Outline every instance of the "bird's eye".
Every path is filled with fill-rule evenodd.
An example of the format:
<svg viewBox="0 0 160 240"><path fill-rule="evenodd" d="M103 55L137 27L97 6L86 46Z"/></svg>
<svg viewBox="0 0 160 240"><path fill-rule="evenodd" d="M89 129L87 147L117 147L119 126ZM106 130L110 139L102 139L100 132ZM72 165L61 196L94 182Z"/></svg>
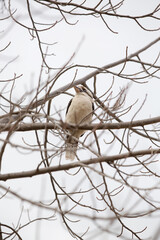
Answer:
<svg viewBox="0 0 160 240"><path fill-rule="evenodd" d="M83 86L82 90L85 92L86 92L86 90Z"/></svg>

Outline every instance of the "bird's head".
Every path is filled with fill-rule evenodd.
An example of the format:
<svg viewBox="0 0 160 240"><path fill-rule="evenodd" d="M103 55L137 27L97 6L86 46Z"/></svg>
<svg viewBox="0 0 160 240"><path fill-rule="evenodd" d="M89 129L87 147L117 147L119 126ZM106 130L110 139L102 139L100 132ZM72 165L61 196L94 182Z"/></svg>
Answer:
<svg viewBox="0 0 160 240"><path fill-rule="evenodd" d="M78 86L74 86L74 88L77 94L85 94L92 98L93 98L93 95L92 94L87 88L82 85L76 85Z"/></svg>

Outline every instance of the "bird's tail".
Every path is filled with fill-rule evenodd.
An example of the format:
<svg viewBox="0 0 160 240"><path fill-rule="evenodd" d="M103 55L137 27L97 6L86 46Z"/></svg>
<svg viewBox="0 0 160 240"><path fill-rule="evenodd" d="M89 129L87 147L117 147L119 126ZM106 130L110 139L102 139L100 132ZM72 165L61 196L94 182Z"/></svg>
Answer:
<svg viewBox="0 0 160 240"><path fill-rule="evenodd" d="M75 159L78 143L75 139L74 139L69 136L68 138L67 136L66 145L66 154L65 156L67 160L70 159L70 160L74 160L74 157Z"/></svg>

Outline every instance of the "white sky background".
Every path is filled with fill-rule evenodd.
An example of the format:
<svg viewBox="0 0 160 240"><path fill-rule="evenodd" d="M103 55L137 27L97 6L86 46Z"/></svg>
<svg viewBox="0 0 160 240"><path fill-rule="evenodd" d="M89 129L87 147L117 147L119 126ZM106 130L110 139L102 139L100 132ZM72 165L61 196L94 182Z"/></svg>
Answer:
<svg viewBox="0 0 160 240"><path fill-rule="evenodd" d="M119 34L112 34L100 20L92 17L76 17L67 19L72 23L79 19L79 22L75 25L68 25L63 21L50 30L40 35L44 42L53 43L57 43L50 47L49 52L56 55L49 57L47 61L50 67L55 68L60 68L68 61L77 48L76 54L70 63L92 65L102 67L102 66L125 57L126 49L128 45L128 54L132 53L141 48L159 36L159 32L150 32L144 31L133 22L131 20L123 19L108 18L107 22L112 29ZM12 78L15 72L17 75L24 74L21 78L17 80L13 93L13 101L17 101L27 90L29 91L37 86L38 78L42 60L38 46L37 40L32 40L27 30L10 19L0 22L0 50L11 40L11 45L0 56L0 69L10 60L18 56L17 60L7 66L5 70L0 74L0 79L5 79ZM138 114L137 119L160 115L160 110L158 105L160 84L158 79L154 78L145 84L134 84L129 91L126 104L128 105L139 99L138 107L140 106L144 99L146 92L148 95L147 100L142 111ZM7 181L4 185L16 191L23 196L36 200L52 200L52 194L48 177L44 176L30 179L24 179ZM69 240L73 239L68 233L63 226L59 219L55 221L44 221L38 224L32 224L20 231L23 240L40 240L45 239L50 240L54 239L59 240ZM1 199L0 206L0 222L8 224L17 223L21 211L20 206L24 208L22 216L22 223L28 222L27 214L27 210L30 209L31 218L43 213L45 217L53 215L51 212L46 213L38 211L30 205L13 199L9 198ZM39 155L35 153L23 155L14 149L8 147L4 157L2 172L4 173L31 169L36 167L39 161ZM148 13L152 9L158 4L159 0L125 0L124 5L121 9L121 13L131 15L135 15ZM13 9L17 8L16 16L20 22L24 22L27 26L32 26L26 11L25 1L11 1L11 6ZM51 16L47 9L40 7L36 3L31 5L33 12L37 11L36 20L42 22L44 21L55 22L57 15ZM61 95L54 100L53 112L57 109L65 109L70 97ZM157 56L159 48L155 44L152 48L142 55L150 62L154 61ZM73 80L75 71L71 71L73 72L58 80L53 89L54 90ZM28 143L34 137L32 132L28 133L17 133L12 137L18 142L22 143L22 136ZM115 78L115 84L114 89L115 93L122 87L128 84L126 80L120 80ZM99 96L110 84L111 80L108 76L104 75L106 79L106 85L99 83ZM67 184L64 174L60 172L55 176ZM82 70L78 72L77 79L87 74L89 70ZM156 226L154 221L147 229L149 235ZM81 231L86 225L85 221L78 225ZM154 23L145 21L146 27L152 27ZM97 236L96 240L104 239L104 236ZM62 110L62 117L64 120L65 110ZM47 79L47 74L43 73L44 80ZM108 237L106 239L117 239L117 237ZM67 183L72 184L71 177ZM5 83L1 83L1 90ZM41 230L38 235L37 228ZM50 73L55 75L55 70ZM31 99L26 99L25 104ZM73 94L73 90L68 91ZM148 223L148 218L144 225ZM9 28L9 32L5 30ZM84 152L84 159L86 158Z"/></svg>

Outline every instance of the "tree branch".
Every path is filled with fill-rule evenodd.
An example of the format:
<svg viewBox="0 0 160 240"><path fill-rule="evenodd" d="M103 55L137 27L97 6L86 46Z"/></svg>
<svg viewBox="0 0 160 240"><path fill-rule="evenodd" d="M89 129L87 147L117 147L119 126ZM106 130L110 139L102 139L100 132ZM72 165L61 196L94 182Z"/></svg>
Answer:
<svg viewBox="0 0 160 240"><path fill-rule="evenodd" d="M75 129L94 130L113 129L129 129L133 127L139 127L152 124L159 123L160 121L160 116L157 117L139 120L131 121L127 122L109 123L95 123L87 125L80 125L82 126L74 125L70 125L64 122L60 121L58 122L57 120L55 123L51 122L41 123L19 123L14 131L31 131L35 130L52 129L56 129L60 127L64 129ZM0 130L1 132L8 131L12 128L12 124L6 124L0 123Z"/></svg>
<svg viewBox="0 0 160 240"><path fill-rule="evenodd" d="M133 157L138 156L150 155L152 156L156 154L160 153L160 149L158 148L156 149L152 149L140 150L132 152L132 151L126 153L109 156L105 156L97 158L93 158L91 159L78 162L74 162L67 164L56 166L38 169L27 171L19 172L4 174L0 174L0 179L1 181L5 181L10 179L14 179L21 178L31 177L48 173L53 172L62 171L71 169L79 167L84 167L88 165L105 162L108 163L112 163L115 161L119 160ZM160 176L156 175L159 177L160 177Z"/></svg>
<svg viewBox="0 0 160 240"><path fill-rule="evenodd" d="M109 69L124 63L127 61L143 52L155 44L159 41L160 41L160 37L158 37L158 38L148 44L144 47L135 52L136 53L131 54L124 58L109 64L105 65L102 67L92 72L84 77L73 82L65 85L62 87L52 92L47 96L43 97L40 99L34 102L30 105L30 109L33 109L44 104L45 104L45 102L57 96L63 92L67 90L68 90L74 86L79 84L83 84L88 80L96 75L97 75L104 71L105 70ZM28 107L27 108L28 110Z"/></svg>

